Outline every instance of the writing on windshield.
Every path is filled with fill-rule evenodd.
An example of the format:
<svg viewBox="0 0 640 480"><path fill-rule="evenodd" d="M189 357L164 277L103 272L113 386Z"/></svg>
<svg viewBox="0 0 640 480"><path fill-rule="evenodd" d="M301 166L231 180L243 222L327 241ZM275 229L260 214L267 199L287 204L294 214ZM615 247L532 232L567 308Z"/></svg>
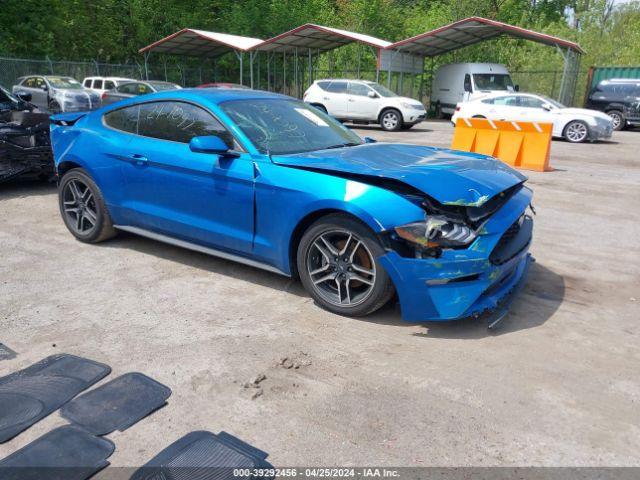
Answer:
<svg viewBox="0 0 640 480"><path fill-rule="evenodd" d="M295 100L283 99L253 99L249 100L235 100L222 103L221 107L240 128L261 153L272 154L291 154L362 143L361 139L339 122L314 107Z"/></svg>

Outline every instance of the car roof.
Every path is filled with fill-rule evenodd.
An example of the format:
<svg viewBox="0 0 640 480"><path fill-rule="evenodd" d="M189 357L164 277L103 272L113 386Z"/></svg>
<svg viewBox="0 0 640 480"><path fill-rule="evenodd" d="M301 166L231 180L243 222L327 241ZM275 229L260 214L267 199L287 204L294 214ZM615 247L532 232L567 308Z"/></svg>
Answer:
<svg viewBox="0 0 640 480"><path fill-rule="evenodd" d="M204 100L217 104L228 101L235 100L283 99L298 100L288 96L260 90L243 89L223 88L215 89L183 88L185 89L168 90L135 97L112 105L121 105L158 100L180 100L197 102Z"/></svg>
<svg viewBox="0 0 640 480"><path fill-rule="evenodd" d="M362 83L373 84L377 82L367 80L359 79L336 78L328 78L326 79L321 79L314 81L317 82L332 82L336 81L353 82L358 82Z"/></svg>

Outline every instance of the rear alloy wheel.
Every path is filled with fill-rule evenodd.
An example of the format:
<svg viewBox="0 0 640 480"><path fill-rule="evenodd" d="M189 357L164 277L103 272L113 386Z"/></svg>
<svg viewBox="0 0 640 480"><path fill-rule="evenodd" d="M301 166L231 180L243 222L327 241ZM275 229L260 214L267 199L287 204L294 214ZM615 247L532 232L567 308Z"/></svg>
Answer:
<svg viewBox="0 0 640 480"><path fill-rule="evenodd" d="M402 126L403 121L400 112L394 109L388 109L381 114L380 123L382 127L385 131L398 131Z"/></svg>
<svg viewBox="0 0 640 480"><path fill-rule="evenodd" d="M611 110L606 113L611 117L613 125L613 129L617 131L623 130L626 124L626 120L622 112L617 110Z"/></svg>
<svg viewBox="0 0 640 480"><path fill-rule="evenodd" d="M337 214L324 217L313 224L302 237L297 254L297 267L303 285L319 305L328 310L342 315L357 316L366 315L378 309L390 299L393 293L393 285L386 272L377 261L378 257L384 254L384 250L375 236L368 228L349 216Z"/></svg>
<svg viewBox="0 0 640 480"><path fill-rule="evenodd" d="M81 169L77 168L71 170L64 175L59 188L59 201L60 211L65 224L69 230L78 240L88 243L97 243L116 235L101 193L94 181Z"/></svg>
<svg viewBox="0 0 640 480"><path fill-rule="evenodd" d="M575 143L579 143L583 142L588 139L589 134L588 127L586 123L580 120L576 120L571 122L566 126L565 131L565 138L570 142Z"/></svg>

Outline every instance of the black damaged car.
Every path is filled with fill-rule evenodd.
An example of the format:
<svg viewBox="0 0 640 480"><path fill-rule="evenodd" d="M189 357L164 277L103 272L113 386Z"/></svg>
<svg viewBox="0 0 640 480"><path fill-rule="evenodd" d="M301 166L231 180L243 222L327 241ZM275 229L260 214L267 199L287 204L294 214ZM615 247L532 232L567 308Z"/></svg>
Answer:
<svg viewBox="0 0 640 480"><path fill-rule="evenodd" d="M53 163L49 133L49 115L41 112L35 107L29 103L29 94L25 94L18 97L0 85L0 182L6 181L17 176L25 174L33 174L46 179L53 174Z"/></svg>

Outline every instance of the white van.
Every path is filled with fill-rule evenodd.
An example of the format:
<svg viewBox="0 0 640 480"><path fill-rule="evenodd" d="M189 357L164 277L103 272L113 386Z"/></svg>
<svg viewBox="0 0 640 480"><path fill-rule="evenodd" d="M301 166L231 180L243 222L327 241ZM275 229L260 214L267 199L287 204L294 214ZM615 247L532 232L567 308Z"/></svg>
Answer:
<svg viewBox="0 0 640 480"><path fill-rule="evenodd" d="M135 82L136 80L127 78L119 77L107 77L96 76L92 77L86 77L83 81L83 86L101 95L107 91L111 90L124 83L131 82Z"/></svg>
<svg viewBox="0 0 640 480"><path fill-rule="evenodd" d="M460 63L443 65L437 70L432 83L431 104L435 109L437 116L440 117L444 114L453 115L457 103L468 101L490 93L509 91L518 91L518 85L514 86L509 73L504 65L488 63Z"/></svg>

